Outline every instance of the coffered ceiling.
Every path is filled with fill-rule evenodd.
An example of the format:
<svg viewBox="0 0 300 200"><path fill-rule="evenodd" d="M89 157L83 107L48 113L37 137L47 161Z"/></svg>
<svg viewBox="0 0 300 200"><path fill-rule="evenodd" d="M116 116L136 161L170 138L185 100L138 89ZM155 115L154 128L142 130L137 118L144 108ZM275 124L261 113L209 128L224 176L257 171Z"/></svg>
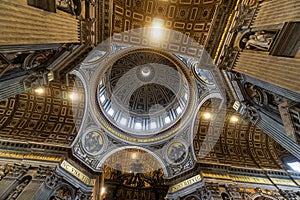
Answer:
<svg viewBox="0 0 300 200"><path fill-rule="evenodd" d="M77 80L73 82L71 79L69 88L63 84L56 82L51 82L49 86L43 88L43 93L39 94L33 89L4 101L0 102L0 138L4 140L30 142L36 142L46 144L69 146L75 138L81 123L84 110L84 96L81 82ZM76 96L72 96L73 91Z"/></svg>
<svg viewBox="0 0 300 200"><path fill-rule="evenodd" d="M196 154L198 158L198 162L205 163L209 163L250 168L282 169L282 162L278 155L281 150L280 145L278 144L264 133L255 125L246 120L241 118L233 109L227 109L224 124L221 123L217 116L211 119L205 119L202 113L211 112L213 116L214 113L211 109L208 101L205 106L201 108L198 114L199 127L198 128L197 133L194 139L194 146ZM222 129L221 133L219 137L213 133L221 129ZM237 117L238 121L236 122L232 122L231 116Z"/></svg>

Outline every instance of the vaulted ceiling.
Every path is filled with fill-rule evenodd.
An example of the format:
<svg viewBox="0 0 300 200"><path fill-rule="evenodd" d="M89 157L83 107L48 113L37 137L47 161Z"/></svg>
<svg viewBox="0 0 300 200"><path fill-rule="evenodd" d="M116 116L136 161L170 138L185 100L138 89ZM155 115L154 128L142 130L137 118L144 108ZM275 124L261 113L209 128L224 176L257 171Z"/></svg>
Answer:
<svg viewBox="0 0 300 200"><path fill-rule="evenodd" d="M84 111L84 97L83 88L80 81L76 80L70 81L69 87L64 84L57 82L51 82L49 86L44 86L44 94L39 94L32 89L27 92L21 94L14 97L9 98L4 101L0 102L0 138L3 140L25 142L37 142L40 144L61 145L67 147L69 147L77 134L80 126ZM72 93L76 93L76 99L71 99L70 97Z"/></svg>
<svg viewBox="0 0 300 200"><path fill-rule="evenodd" d="M178 31L192 38L201 45L204 45L207 39L217 5L222 1L220 0L114 0L113 13L113 33L117 33L144 27L151 26L154 19L162 19L164 27L170 29ZM176 35L173 35L174 39L174 42L181 43L183 38L176 38Z"/></svg>
<svg viewBox="0 0 300 200"><path fill-rule="evenodd" d="M166 40L166 48L178 53L193 55L199 55L189 50L193 45L216 49L219 44L218 42L225 26L224 19L218 13L224 6L229 8L236 1L214 0L113 0L112 30L113 40L117 42L129 42L135 45L149 44L149 40L143 36L143 30L136 30L145 27L150 27L156 19L161 20L163 27L175 31L167 34L162 46ZM76 79L70 81L69 86L56 82L51 82L49 86L45 88L45 94L38 94L31 90L0 102L0 139L21 142L35 142L70 147L78 132L84 112L84 94L82 83ZM224 126L217 118L208 120L203 118L203 113L207 111L212 112L209 102L203 106L198 114L196 130L193 146L199 163L211 163L243 167L264 168L271 168L278 169L282 168L282 163L278 155L280 146L253 124L240 118L237 123L231 123L230 116L236 115L232 109L227 109ZM217 130L221 130L220 138L210 133ZM77 94L76 99L70 99L70 95L75 90ZM112 159L120 160L120 155L115 155ZM154 158L145 156L145 160L150 161ZM131 31L129 35L119 33L126 31ZM214 32L215 28L219 28L219 32ZM156 169L157 163L152 162ZM212 46L210 40L215 42ZM128 158L127 154L122 158Z"/></svg>
<svg viewBox="0 0 300 200"><path fill-rule="evenodd" d="M44 94L37 94L33 91L29 91L6 100L0 103L0 136L2 140L9 140L23 142L36 142L51 145L61 145L70 147L78 132L84 111L84 94L80 81L72 81L69 88L68 86L54 82L46 89ZM197 124L193 145L199 163L207 163L218 164L242 167L261 168L268 168L279 169L283 167L279 155L283 154L279 144L278 144L259 129L258 127L246 120L241 119L232 109L228 109L226 113L224 125L215 117L211 119L205 119L202 113L209 112L214 113L208 101L200 110L196 120ZM146 161L152 164L147 165L148 171L154 168L156 169L159 165L152 156L137 151L136 153ZM127 150L115 155L108 160L106 164L112 163L116 160L121 161L131 155L133 150ZM238 123L233 123L230 119L233 114L239 118ZM71 100L69 94L75 90L77 94L76 99ZM221 130L220 137L211 133ZM131 166L124 166L128 170Z"/></svg>
<svg viewBox="0 0 300 200"><path fill-rule="evenodd" d="M203 163L218 164L232 166L236 166L248 168L282 169L282 162L279 156L280 149L280 145L278 144L271 138L264 133L255 125L245 119L242 119L240 115L236 114L232 108L227 109L224 124L220 122L218 115L211 119L205 119L202 113L209 112L213 112L210 105L210 102L206 102L206 105L201 108L197 119L199 122L197 133L194 139L194 146L195 152L198 158L198 162ZM236 116L239 120L235 122L230 121L232 116ZM214 133L221 129L222 130L220 136Z"/></svg>
<svg viewBox="0 0 300 200"><path fill-rule="evenodd" d="M231 9L234 7L236 0L113 0L113 6L112 25L111 34L113 35L112 40L116 42L127 43L139 46L150 46L158 41L152 41L149 38L149 27L161 26L165 28L164 37L159 43L159 47L177 53L193 56L201 55L201 50L199 53L199 48L204 48L213 56L216 52Z"/></svg>

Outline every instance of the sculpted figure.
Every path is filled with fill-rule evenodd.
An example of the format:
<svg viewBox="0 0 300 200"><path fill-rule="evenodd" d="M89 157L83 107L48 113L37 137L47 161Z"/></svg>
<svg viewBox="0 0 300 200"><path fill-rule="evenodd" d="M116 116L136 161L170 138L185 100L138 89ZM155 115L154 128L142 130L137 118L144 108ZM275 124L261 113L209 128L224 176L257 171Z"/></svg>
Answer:
<svg viewBox="0 0 300 200"><path fill-rule="evenodd" d="M254 48L257 49L264 51L267 51L269 48L273 40L274 35L269 33L265 33L264 31L259 31L254 34L250 35L248 39L246 38L245 37L242 41L247 44L245 44L245 48L248 49Z"/></svg>
<svg viewBox="0 0 300 200"><path fill-rule="evenodd" d="M17 198L27 185L28 185L29 181L27 178L25 181L18 185L15 189L9 196L7 199L9 200L13 200L17 199Z"/></svg>

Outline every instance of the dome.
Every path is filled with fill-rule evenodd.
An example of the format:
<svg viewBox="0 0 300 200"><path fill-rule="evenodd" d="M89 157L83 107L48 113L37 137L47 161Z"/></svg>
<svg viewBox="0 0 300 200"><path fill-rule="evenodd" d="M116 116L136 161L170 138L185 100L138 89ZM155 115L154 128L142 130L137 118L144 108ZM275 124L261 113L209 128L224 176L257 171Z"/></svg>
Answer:
<svg viewBox="0 0 300 200"><path fill-rule="evenodd" d="M184 67L176 58L150 50L140 50L127 53L117 59L107 68L105 73L100 79L97 96L100 109L108 121L121 131L135 137L147 138L147 137L160 134L174 126L182 117L187 109L190 98L190 90L188 81L185 75L185 71Z"/></svg>

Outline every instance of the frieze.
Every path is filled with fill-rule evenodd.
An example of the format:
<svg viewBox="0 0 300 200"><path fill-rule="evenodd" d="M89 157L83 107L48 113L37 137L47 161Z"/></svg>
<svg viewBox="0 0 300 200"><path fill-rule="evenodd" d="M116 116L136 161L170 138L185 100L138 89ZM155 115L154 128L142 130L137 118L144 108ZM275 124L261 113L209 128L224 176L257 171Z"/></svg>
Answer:
<svg viewBox="0 0 300 200"><path fill-rule="evenodd" d="M0 150L0 157L10 158L21 159L26 159L39 160L50 161L59 162L64 158L61 156L53 156L47 155L40 153L34 153L18 152L6 151Z"/></svg>
<svg viewBox="0 0 300 200"><path fill-rule="evenodd" d="M68 172L76 177L84 183L88 185L94 185L95 181L95 180L90 178L82 172L68 162L64 160L61 164L60 166Z"/></svg>
<svg viewBox="0 0 300 200"><path fill-rule="evenodd" d="M177 191L187 187L196 183L201 182L202 179L200 175L197 175L193 177L179 183L170 187L169 189L169 193L173 193Z"/></svg>
<svg viewBox="0 0 300 200"><path fill-rule="evenodd" d="M230 180L238 182L244 182L257 184L258 183L262 184L273 185L272 181L273 182L276 184L291 186L297 186L292 180L288 179L271 178L272 182L267 178L252 176L244 176L240 175L224 174L206 173L201 173L202 176L208 178L222 179L227 180L225 179ZM299 179L298 182L300 182Z"/></svg>

